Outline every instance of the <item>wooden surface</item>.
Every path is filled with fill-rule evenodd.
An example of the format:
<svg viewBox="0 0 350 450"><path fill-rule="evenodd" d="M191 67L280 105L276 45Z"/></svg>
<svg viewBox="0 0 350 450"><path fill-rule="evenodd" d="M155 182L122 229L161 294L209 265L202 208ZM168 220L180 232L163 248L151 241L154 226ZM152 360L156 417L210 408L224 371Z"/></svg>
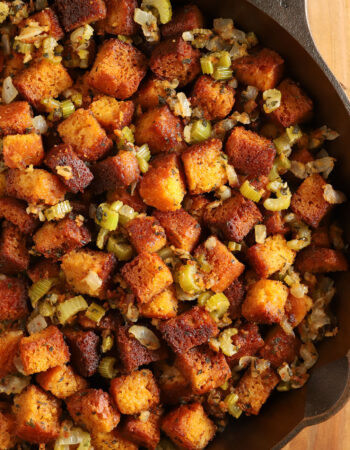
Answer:
<svg viewBox="0 0 350 450"><path fill-rule="evenodd" d="M350 98L350 0L309 0L309 16L310 24L313 36L319 50L322 55L335 75L341 83L346 93ZM283 450L350 450L350 401L346 407L326 422L305 429L288 444Z"/></svg>

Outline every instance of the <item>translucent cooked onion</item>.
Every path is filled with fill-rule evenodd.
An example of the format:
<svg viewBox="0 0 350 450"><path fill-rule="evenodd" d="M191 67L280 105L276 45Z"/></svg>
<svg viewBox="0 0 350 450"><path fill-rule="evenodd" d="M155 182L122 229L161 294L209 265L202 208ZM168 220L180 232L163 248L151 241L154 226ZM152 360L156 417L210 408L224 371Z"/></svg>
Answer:
<svg viewBox="0 0 350 450"><path fill-rule="evenodd" d="M270 362L264 359L256 358L253 360L250 367L251 371L252 377L257 377L261 375L266 370L270 367Z"/></svg>
<svg viewBox="0 0 350 450"><path fill-rule="evenodd" d="M313 343L312 342L309 342L302 344L300 350L300 355L303 359L304 360L304 364L307 370L314 366L317 361L318 357L318 353Z"/></svg>
<svg viewBox="0 0 350 450"><path fill-rule="evenodd" d="M90 270L88 274L83 280L88 286L89 288L93 290L97 290L101 287L103 282L102 280L95 271Z"/></svg>
<svg viewBox="0 0 350 450"><path fill-rule="evenodd" d="M298 298L302 298L306 295L308 291L308 287L306 285L299 283L293 283L290 288L290 292L294 297Z"/></svg>
<svg viewBox="0 0 350 450"><path fill-rule="evenodd" d="M40 134L44 134L47 132L48 128L48 127L47 123L45 119L42 115L38 115L33 118L33 125L37 133L38 132Z"/></svg>
<svg viewBox="0 0 350 450"><path fill-rule="evenodd" d="M133 335L143 346L150 350L156 350L160 348L160 342L157 336L148 328L144 326L138 325L133 325L128 329L129 334Z"/></svg>
<svg viewBox="0 0 350 450"><path fill-rule="evenodd" d="M282 381L287 382L289 382L293 373L292 372L291 368L290 368L288 363L284 362L283 363L277 370L278 373Z"/></svg>
<svg viewBox="0 0 350 450"><path fill-rule="evenodd" d="M257 88L254 86L247 86L247 88L246 90L242 92L242 97L243 95L246 100L255 100L259 92Z"/></svg>
<svg viewBox="0 0 350 450"><path fill-rule="evenodd" d="M2 89L2 97L3 101L7 104L11 103L17 96L18 95L18 91L17 90L13 84L12 79L9 75L8 77L4 79Z"/></svg>
<svg viewBox="0 0 350 450"><path fill-rule="evenodd" d="M345 194L340 191L337 191L333 189L332 185L328 184L324 187L324 189L323 196L326 201L331 204L340 204L345 202L346 198Z"/></svg>
<svg viewBox="0 0 350 450"><path fill-rule="evenodd" d="M0 379L0 394L7 394L5 395L18 394L20 393L29 385L30 381L30 377L26 377L13 375L8 375Z"/></svg>
<svg viewBox="0 0 350 450"><path fill-rule="evenodd" d="M305 179L308 175L305 164L302 163L298 161L291 160L291 166L289 170L293 173L293 175L300 179Z"/></svg>
<svg viewBox="0 0 350 450"><path fill-rule="evenodd" d="M227 164L226 167L226 172L229 184L232 187L238 186L239 182L237 174L233 166L229 164Z"/></svg>
<svg viewBox="0 0 350 450"><path fill-rule="evenodd" d="M255 225L254 229L255 233L255 239L256 243L261 244L263 244L265 241L267 233L266 230L266 226L264 225Z"/></svg>
<svg viewBox="0 0 350 450"><path fill-rule="evenodd" d="M287 335L293 336L295 335L293 329L291 325L288 321L287 317L285 317L281 320L280 325L283 330Z"/></svg>
<svg viewBox="0 0 350 450"><path fill-rule="evenodd" d="M47 328L47 323L45 319L42 315L38 315L27 323L27 329L29 334L31 335L35 333L39 332Z"/></svg>

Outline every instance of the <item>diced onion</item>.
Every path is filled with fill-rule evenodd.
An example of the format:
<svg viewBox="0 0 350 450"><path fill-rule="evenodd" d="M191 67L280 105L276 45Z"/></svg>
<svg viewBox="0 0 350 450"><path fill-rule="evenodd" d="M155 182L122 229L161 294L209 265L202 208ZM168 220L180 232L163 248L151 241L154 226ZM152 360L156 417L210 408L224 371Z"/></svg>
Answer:
<svg viewBox="0 0 350 450"><path fill-rule="evenodd" d="M256 243L261 244L263 244L265 241L267 233L266 232L266 226L264 225L255 225L254 229L255 233L255 239Z"/></svg>
<svg viewBox="0 0 350 450"><path fill-rule="evenodd" d="M27 329L29 334L31 335L35 333L39 332L47 328L47 323L44 317L40 315L38 315L27 323Z"/></svg>
<svg viewBox="0 0 350 450"><path fill-rule="evenodd" d="M318 357L318 353L313 343L311 342L306 342L308 343L303 343L300 348L300 355L303 359L304 360L304 364L307 370L311 368L317 361Z"/></svg>
<svg viewBox="0 0 350 450"><path fill-rule="evenodd" d="M226 167L226 172L229 184L232 187L237 187L239 182L237 174L233 166L229 164L227 164Z"/></svg>
<svg viewBox="0 0 350 450"><path fill-rule="evenodd" d="M263 104L264 112L268 114L279 108L281 104L281 100L282 96L280 91L277 89L269 89L263 92L263 100L266 102Z"/></svg>
<svg viewBox="0 0 350 450"><path fill-rule="evenodd" d="M148 328L144 326L138 325L133 325L129 328L128 332L136 339L145 347L150 350L156 350L160 348L160 342L157 336Z"/></svg>
<svg viewBox="0 0 350 450"><path fill-rule="evenodd" d="M121 225L124 225L134 218L137 217L138 213L131 207L128 205L124 205L120 208L119 213L119 220Z"/></svg>
<svg viewBox="0 0 350 450"><path fill-rule="evenodd" d="M287 335L294 336L294 333L293 328L286 317L285 317L281 320L280 325L283 330Z"/></svg>
<svg viewBox="0 0 350 450"><path fill-rule="evenodd" d="M323 196L326 201L331 204L340 204L345 202L346 198L345 194L340 191L335 191L331 184L325 184L324 189Z"/></svg>
<svg viewBox="0 0 350 450"><path fill-rule="evenodd" d="M33 125L35 129L35 131L39 133L40 134L44 134L47 132L48 128L48 127L47 123L45 119L42 115L38 115L33 118Z"/></svg>
<svg viewBox="0 0 350 450"><path fill-rule="evenodd" d="M231 241L228 244L228 249L233 252L236 251L241 251L242 247L242 245L238 243Z"/></svg>
<svg viewBox="0 0 350 450"><path fill-rule="evenodd" d="M0 24L4 22L6 19L10 11L10 9L7 3L1 1L0 4Z"/></svg>
<svg viewBox="0 0 350 450"><path fill-rule="evenodd" d="M141 25L142 31L147 41L151 42L155 42L159 40L159 30L157 24L157 18L149 11L144 11L139 8L135 8L134 13L134 20L137 24Z"/></svg>
<svg viewBox="0 0 350 450"><path fill-rule="evenodd" d="M17 96L18 95L18 91L17 90L13 84L12 80L13 79L9 76L4 79L2 87L2 97L3 101L7 104L11 103Z"/></svg>
<svg viewBox="0 0 350 450"><path fill-rule="evenodd" d="M89 288L95 291L96 291L102 286L103 282L102 280L96 272L90 269L87 275L82 281L86 283Z"/></svg>
<svg viewBox="0 0 350 450"><path fill-rule="evenodd" d="M30 383L30 377L21 376L13 375L8 375L6 376L1 378L0 383L0 394L4 394L8 395L17 394L21 393Z"/></svg>
<svg viewBox="0 0 350 450"><path fill-rule="evenodd" d="M237 395L238 394L232 393L225 397L224 401L227 407L228 411L229 414L237 419L241 416L242 412L243 412L242 409L237 406L237 403L239 399Z"/></svg>
<svg viewBox="0 0 350 450"><path fill-rule="evenodd" d="M306 285L299 283L293 283L290 288L290 292L294 297L298 298L302 298L306 295L308 291L308 287Z"/></svg>

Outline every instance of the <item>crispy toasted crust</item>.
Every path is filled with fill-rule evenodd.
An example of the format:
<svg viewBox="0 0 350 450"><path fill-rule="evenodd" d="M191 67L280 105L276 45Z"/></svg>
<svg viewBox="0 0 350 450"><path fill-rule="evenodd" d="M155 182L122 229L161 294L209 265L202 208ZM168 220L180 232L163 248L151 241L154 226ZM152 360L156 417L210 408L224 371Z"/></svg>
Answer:
<svg viewBox="0 0 350 450"><path fill-rule="evenodd" d="M149 416L147 420L143 421L138 417L127 417L124 423L121 431L122 435L126 437L129 441L133 442L138 445L145 447L152 450L155 449L160 439L160 426L161 410L162 409L158 408L151 411Z"/></svg>
<svg viewBox="0 0 350 450"><path fill-rule="evenodd" d="M293 295L289 294L285 307L285 312L289 322L294 328L299 325L305 317L308 312L312 307L313 303L312 299L306 295L300 298L294 297Z"/></svg>
<svg viewBox="0 0 350 450"><path fill-rule="evenodd" d="M166 97L167 97L171 88L171 83L167 80L158 77L154 75L151 75L144 80L141 84L138 90L135 94L134 99L136 105L140 105L143 111L154 108L164 105Z"/></svg>
<svg viewBox="0 0 350 450"><path fill-rule="evenodd" d="M109 131L112 131L117 129L121 129L131 123L134 112L134 105L132 101L118 101L114 98L109 96L99 96L89 105L89 110L91 110L95 117L102 127Z"/></svg>
<svg viewBox="0 0 350 450"><path fill-rule="evenodd" d="M251 323L246 323L238 329L238 333L232 337L232 344L237 347L237 352L232 356L226 358L231 367L239 363L240 358L247 356L254 356L257 352L264 344L264 342L260 335L258 325Z"/></svg>
<svg viewBox="0 0 350 450"><path fill-rule="evenodd" d="M4 163L10 168L17 168L21 169L26 167L29 165L40 165L44 157L44 151L41 136L34 133L29 134L9 135L4 137L3 142L3 149Z"/></svg>
<svg viewBox="0 0 350 450"><path fill-rule="evenodd" d="M68 32L82 25L97 21L97 20L106 18L106 6L104 0L94 0L93 2L89 0L74 0L73 2L69 0L55 0L55 4L62 24L66 32Z"/></svg>
<svg viewBox="0 0 350 450"><path fill-rule="evenodd" d="M26 203L17 199L10 197L5 196L0 198L0 217L10 222L18 228L22 233L26 234L30 234L34 232L38 225L38 221L33 215L27 214L26 209Z"/></svg>
<svg viewBox="0 0 350 450"><path fill-rule="evenodd" d="M34 283L41 279L54 278L59 277L60 268L59 264L51 261L45 260L41 260L29 268L27 272L28 276L31 280Z"/></svg>
<svg viewBox="0 0 350 450"><path fill-rule="evenodd" d="M178 301L176 295L175 288L171 286L160 293L156 295L147 303L143 303L138 306L139 311L142 316L150 318L163 319L169 319L177 315L178 305Z"/></svg>
<svg viewBox="0 0 350 450"><path fill-rule="evenodd" d="M64 399L70 396L78 391L87 387L87 382L85 379L74 373L73 369L70 366L64 365L49 369L45 372L39 373L36 377L37 382L44 390L49 391L56 397L60 399Z"/></svg>
<svg viewBox="0 0 350 450"><path fill-rule="evenodd" d="M21 134L33 131L32 113L31 108L28 102L22 101L17 101L11 103L7 105L0 105L0 136L9 135Z"/></svg>
<svg viewBox="0 0 350 450"><path fill-rule="evenodd" d="M114 430L109 433L105 433L93 432L91 436L92 440L92 444L96 449L103 450L117 449L118 450L138 450L138 446L122 437L118 431Z"/></svg>
<svg viewBox="0 0 350 450"><path fill-rule="evenodd" d="M26 283L23 279L19 278L11 277L6 277L0 280L0 320L16 320L26 316L28 314L27 299L27 287Z"/></svg>
<svg viewBox="0 0 350 450"><path fill-rule="evenodd" d="M26 245L26 239L19 229L11 223L4 221L2 225L2 229L0 237L0 272L9 275L15 275L27 269L29 264L29 254Z"/></svg>
<svg viewBox="0 0 350 450"><path fill-rule="evenodd" d="M273 367L277 368L284 362L291 363L298 355L301 343L299 339L292 335L288 335L284 332L280 326L276 326L270 330L268 334L265 338L265 345L260 349L259 354L262 358L269 361Z"/></svg>
<svg viewBox="0 0 350 450"><path fill-rule="evenodd" d="M163 37L166 38L175 36L180 35L185 31L203 28L204 24L204 19L202 14L199 8L194 4L188 4L183 6L182 6L174 11L171 21L161 27L161 32Z"/></svg>
<svg viewBox="0 0 350 450"><path fill-rule="evenodd" d="M281 234L285 234L288 233L289 229L288 225L285 223L282 215L280 211L268 212L270 211L265 211L264 216L264 220L263 222L266 227L266 231L267 235Z"/></svg>
<svg viewBox="0 0 350 450"><path fill-rule="evenodd" d="M166 245L166 237L164 228L159 223L156 218L146 216L142 217L137 217L128 222L126 226L130 241L138 253L146 252L153 253L158 251Z"/></svg>
<svg viewBox="0 0 350 450"><path fill-rule="evenodd" d="M63 332L64 333L68 343L71 354L71 363L78 374L84 377L90 377L96 373L100 359L100 337L92 331L79 331L68 329Z"/></svg>
<svg viewBox="0 0 350 450"><path fill-rule="evenodd" d="M63 38L64 32L60 26L58 18L54 10L49 7L31 15L26 19L20 22L19 29L25 26L31 22L37 22L40 26L44 27L48 27L47 34L57 40L57 41ZM30 43L31 41L35 42L35 37L31 39L26 39L25 42Z"/></svg>
<svg viewBox="0 0 350 450"><path fill-rule="evenodd" d="M348 271L348 263L344 254L340 251L327 248L307 247L300 252L296 258L295 267L300 272L323 273L341 271Z"/></svg>
<svg viewBox="0 0 350 450"><path fill-rule="evenodd" d="M118 187L111 191L107 192L107 202L111 202L119 200L125 204L131 206L136 212L143 213L147 211L147 206L142 200L136 188L132 195L125 187Z"/></svg>
<svg viewBox="0 0 350 450"><path fill-rule="evenodd" d="M161 399L161 403L168 404L176 404L181 399L189 394L191 389L189 385L189 381L184 376L178 368L173 364L170 365L169 363L162 361L155 364L154 368L157 381L158 385L160 389Z"/></svg>
<svg viewBox="0 0 350 450"><path fill-rule="evenodd" d="M17 371L14 362L15 358L17 354L19 343L23 336L23 332L19 330L9 330L11 331L3 332L0 336L0 378L12 373L16 373Z"/></svg>
<svg viewBox="0 0 350 450"><path fill-rule="evenodd" d="M229 314L232 319L238 319L241 315L241 305L244 299L245 294L246 290L244 283L240 278L235 279L226 290L224 292L230 303Z"/></svg>
<svg viewBox="0 0 350 450"><path fill-rule="evenodd" d="M134 21L134 11L138 4L136 0L105 0L107 11L106 18L97 23L97 29L99 34L103 34L105 33L118 35L131 36L137 32L137 25Z"/></svg>
<svg viewBox="0 0 350 450"><path fill-rule="evenodd" d="M16 444L18 440L16 436L16 424L14 415L10 413L4 412L0 412L0 448L4 449L8 449L13 448Z"/></svg>

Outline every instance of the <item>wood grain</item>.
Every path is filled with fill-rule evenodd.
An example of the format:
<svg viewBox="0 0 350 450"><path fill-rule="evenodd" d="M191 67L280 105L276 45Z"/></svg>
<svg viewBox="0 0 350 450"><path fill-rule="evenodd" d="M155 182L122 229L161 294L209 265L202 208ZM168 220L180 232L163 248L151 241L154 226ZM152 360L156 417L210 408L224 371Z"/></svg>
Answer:
<svg viewBox="0 0 350 450"><path fill-rule="evenodd" d="M309 20L312 33L317 46L321 54L337 78L341 83L349 98L350 96L350 0L309 0ZM350 450L350 401L344 408L333 417L327 421L321 424L306 428L287 445L283 450Z"/></svg>

